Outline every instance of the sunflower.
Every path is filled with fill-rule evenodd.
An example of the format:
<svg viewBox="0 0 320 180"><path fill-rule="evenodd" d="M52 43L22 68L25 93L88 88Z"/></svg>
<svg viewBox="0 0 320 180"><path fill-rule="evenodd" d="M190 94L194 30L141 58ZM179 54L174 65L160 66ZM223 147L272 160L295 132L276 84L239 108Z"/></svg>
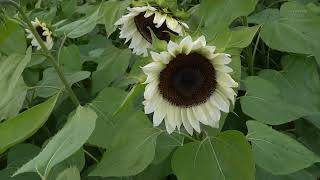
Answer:
<svg viewBox="0 0 320 180"><path fill-rule="evenodd" d="M215 47L206 45L205 37L203 36L194 41L190 36L186 36L179 44L171 41L168 43L167 50L160 53L150 52L153 61L142 68L144 73L147 75L146 86L144 94L145 101L143 102L146 115L147 114L153 113L153 122L154 126L159 126L164 119L167 132L171 133L177 128L179 131L182 124L189 134L193 135L193 129L198 132L201 132L200 123L218 129L221 112L229 113L231 103L234 104L236 94L233 88L238 87L238 83L234 81L230 75L233 70L227 66L231 61L231 55L223 53L215 53Z"/></svg>
<svg viewBox="0 0 320 180"><path fill-rule="evenodd" d="M131 40L129 48L134 50L132 52L138 55L148 56L147 49L151 47L152 40L152 36L150 30L151 29L157 37L158 39L168 41L170 40L170 33L177 35L184 35L184 28L188 28L187 24L184 23L172 17L168 14L161 12L154 7L150 6L145 6L139 7L128 8L129 13L121 17L114 25L120 25L120 38L126 39L126 43Z"/></svg>
<svg viewBox="0 0 320 180"><path fill-rule="evenodd" d="M50 50L53 46L52 32L49 30L46 24L47 23L41 22L37 19L39 18L35 18L35 21L31 21L31 22L33 26L36 30L38 34L39 34L41 38L44 42L47 48ZM41 47L37 40L29 29L26 29L27 34L27 38L32 39L31 43L33 47L34 46L37 47L37 50L41 49Z"/></svg>

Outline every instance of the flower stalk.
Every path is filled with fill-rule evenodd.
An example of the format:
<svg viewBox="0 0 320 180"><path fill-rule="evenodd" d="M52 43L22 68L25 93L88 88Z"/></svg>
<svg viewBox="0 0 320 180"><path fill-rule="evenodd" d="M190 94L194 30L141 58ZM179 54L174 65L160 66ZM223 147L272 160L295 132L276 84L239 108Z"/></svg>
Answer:
<svg viewBox="0 0 320 180"><path fill-rule="evenodd" d="M57 62L51 53L48 49L38 33L37 32L35 28L33 26L27 15L25 14L23 10L18 3L15 2L11 0L0 0L0 4L7 4L12 6L16 8L20 13L24 21L26 22L28 27L40 45L42 49L53 66L57 73L60 79L63 83L68 93L71 100L74 104L76 106L80 105L80 103L78 99L74 93L66 78L65 77L63 72L59 66Z"/></svg>

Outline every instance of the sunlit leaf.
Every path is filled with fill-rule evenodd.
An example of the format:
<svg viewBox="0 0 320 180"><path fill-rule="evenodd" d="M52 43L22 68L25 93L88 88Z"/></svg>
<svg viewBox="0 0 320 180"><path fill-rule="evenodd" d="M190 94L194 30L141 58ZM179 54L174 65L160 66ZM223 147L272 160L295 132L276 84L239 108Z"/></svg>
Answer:
<svg viewBox="0 0 320 180"><path fill-rule="evenodd" d="M23 112L14 118L6 121L0 124L0 153L2 153L12 146L24 141L24 140L28 138L36 132L46 121L50 115L54 107L58 97L58 94L45 102L35 106Z"/></svg>
<svg viewBox="0 0 320 180"><path fill-rule="evenodd" d="M79 106L74 114L70 118L66 124L49 142L39 155L21 167L14 175L17 175L26 172L36 172L40 174L45 177L47 177L53 167L57 164L61 162L73 154L82 147L82 146L88 139L94 129L97 116L95 112L89 108L85 107Z"/></svg>
<svg viewBox="0 0 320 180"><path fill-rule="evenodd" d="M0 59L0 70L1 74L0 79L0 90L2 97L0 100L0 119L9 117L16 114L16 113L21 107L27 90L21 77L21 75L27 65L31 59L31 48L29 48L25 55L13 54L9 56L5 59ZM8 112L8 103L10 103L9 107L14 108L13 112Z"/></svg>
<svg viewBox="0 0 320 180"><path fill-rule="evenodd" d="M83 19L78 20L64 26L56 30L56 32L61 34L65 34L70 38L77 38L82 36L90 32L94 29L99 18L99 9L101 8L98 8L94 13L87 17Z"/></svg>

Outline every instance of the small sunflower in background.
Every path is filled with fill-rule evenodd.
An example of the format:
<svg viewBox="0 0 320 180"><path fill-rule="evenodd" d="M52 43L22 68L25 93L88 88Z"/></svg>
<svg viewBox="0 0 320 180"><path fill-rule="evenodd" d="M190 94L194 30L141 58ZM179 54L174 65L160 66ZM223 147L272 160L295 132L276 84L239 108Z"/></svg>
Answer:
<svg viewBox="0 0 320 180"><path fill-rule="evenodd" d="M47 26L46 23L39 21L38 18L35 18L35 21L31 21L31 22L33 26L36 30L38 34L39 34L41 38L44 42L46 46L49 50L52 49L53 45L53 42L52 33ZM41 49L41 47L37 40L29 29L26 29L27 34L27 38L31 39L31 42L32 46L37 47L37 50Z"/></svg>
<svg viewBox="0 0 320 180"><path fill-rule="evenodd" d="M150 52L153 62L143 67L143 72L147 75L146 86L144 94L145 101L143 102L146 115L147 114L153 113L153 122L154 126L159 126L164 121L168 133L172 133L176 128L180 130L182 124L187 131L191 136L194 130L201 133L200 123L216 128L218 128L221 115L221 111L228 113L230 109L230 105L235 103L236 92L232 89L238 87L238 83L231 78L230 74L234 71L226 65L231 62L231 55L223 53L215 53L215 46L207 46L204 35L194 41L190 36L186 36L179 44L169 41L166 51L160 53Z"/></svg>
<svg viewBox="0 0 320 180"><path fill-rule="evenodd" d="M157 8L147 5L147 6L128 8L129 13L121 17L114 25L120 26L120 38L126 39L126 43L131 40L129 48L134 50L132 52L138 55L148 56L148 51L146 50L152 46L152 35L149 29L151 29L158 39L163 40L169 42L170 38L170 33L181 36L184 35L184 29L189 27L188 25L161 10L161 8Z"/></svg>

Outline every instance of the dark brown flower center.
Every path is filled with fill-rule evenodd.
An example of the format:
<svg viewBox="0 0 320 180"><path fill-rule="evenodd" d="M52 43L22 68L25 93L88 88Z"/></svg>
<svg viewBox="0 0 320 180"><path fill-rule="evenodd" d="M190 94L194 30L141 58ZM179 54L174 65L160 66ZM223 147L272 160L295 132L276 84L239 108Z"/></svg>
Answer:
<svg viewBox="0 0 320 180"><path fill-rule="evenodd" d="M177 106L189 107L200 104L206 101L214 92L217 84L216 79L216 72L213 66L208 59L201 55L197 53L192 53L188 55L182 54L177 56L169 63L165 69L161 71L160 76L159 90L162 96L171 103Z"/></svg>
<svg viewBox="0 0 320 180"><path fill-rule="evenodd" d="M166 25L166 23L163 23L158 29L156 26L153 22L153 20L155 16L154 14L146 19L144 16L145 13L140 13L140 14L135 17L134 16L134 21L138 30L140 33L148 42L152 43L152 38L150 30L151 29L158 39L167 41L168 43L170 39L170 35L169 32L174 34L178 34L170 30Z"/></svg>
<svg viewBox="0 0 320 180"><path fill-rule="evenodd" d="M46 41L46 36L45 36L42 34L46 31L44 30L43 29L41 26L38 26L35 28L38 33L43 41Z"/></svg>

